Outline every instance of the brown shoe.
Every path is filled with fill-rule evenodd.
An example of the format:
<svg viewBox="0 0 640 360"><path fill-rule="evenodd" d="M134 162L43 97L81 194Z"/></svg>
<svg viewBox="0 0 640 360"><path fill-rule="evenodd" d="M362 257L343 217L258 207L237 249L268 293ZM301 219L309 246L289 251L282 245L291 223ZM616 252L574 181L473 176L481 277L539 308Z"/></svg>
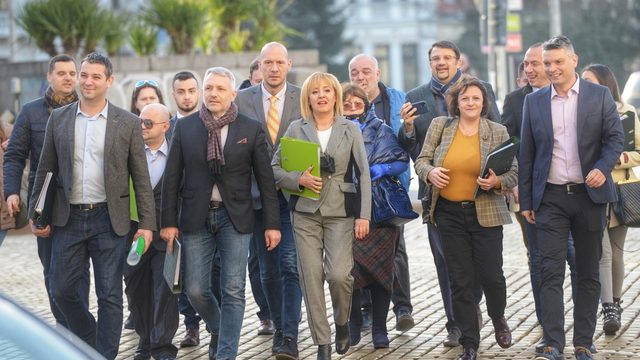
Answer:
<svg viewBox="0 0 640 360"><path fill-rule="evenodd" d="M275 331L274 324L272 320L268 319L264 320L261 320L260 325L258 329L258 335L273 335Z"/></svg>
<svg viewBox="0 0 640 360"><path fill-rule="evenodd" d="M508 325L504 316L503 316L498 319L492 319L493 324L495 332L495 338L498 345L502 348L509 348L512 344L512 337L510 329Z"/></svg>
<svg viewBox="0 0 640 360"><path fill-rule="evenodd" d="M196 328L187 328L186 331L185 337L181 340L180 345L181 349L183 347L189 347L198 346L200 342L199 332L199 328L195 327Z"/></svg>

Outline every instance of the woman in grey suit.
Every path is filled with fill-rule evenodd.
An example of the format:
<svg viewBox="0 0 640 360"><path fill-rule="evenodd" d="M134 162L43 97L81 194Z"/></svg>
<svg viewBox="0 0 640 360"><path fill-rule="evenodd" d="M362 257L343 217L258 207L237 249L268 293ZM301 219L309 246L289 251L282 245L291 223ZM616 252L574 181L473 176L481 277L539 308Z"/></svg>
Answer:
<svg viewBox="0 0 640 360"><path fill-rule="evenodd" d="M300 277L309 325L314 343L318 345L318 359L331 359L331 331L327 318L324 291L324 279L328 281L336 329L336 351L341 355L348 351L350 338L348 324L351 302L353 280L351 272L353 266L352 249L352 238L361 239L368 235L371 210L371 188L369 170L363 139L358 126L342 117L342 89L337 79L332 74L316 72L304 81L301 92L301 111L303 118L292 122L284 136L319 143L322 153L321 178L311 175L311 167L303 172L288 172L281 168L280 146L276 150L272 162L276 183L279 188L296 191L305 187L320 195L319 201L292 195L289 204L292 211L292 221L298 255Z"/></svg>

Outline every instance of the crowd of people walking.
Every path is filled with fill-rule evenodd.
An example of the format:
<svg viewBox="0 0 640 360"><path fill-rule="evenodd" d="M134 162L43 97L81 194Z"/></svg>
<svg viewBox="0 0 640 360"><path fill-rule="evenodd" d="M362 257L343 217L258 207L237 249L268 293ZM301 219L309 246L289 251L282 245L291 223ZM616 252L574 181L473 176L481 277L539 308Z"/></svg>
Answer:
<svg viewBox="0 0 640 360"><path fill-rule="evenodd" d="M512 345L503 262L503 225L511 223L513 210L522 230L536 312L544 336L530 354L534 359L564 359L565 341L563 286L566 263L570 264L574 307L573 352L577 360L591 359L600 301L605 334L614 335L622 326L625 226L609 207L617 198L615 183L633 176L629 169L640 164L640 123L635 115L635 148L623 148L624 136L619 115L636 111L621 101L615 77L606 65L590 64L578 75L578 56L569 38L557 36L527 48L522 66L522 87L507 95L500 113L490 84L461 71L461 51L453 41L436 41L427 52L432 80L406 93L383 84L376 57L360 53L349 61L349 82L342 83L331 73L315 72L299 87L286 80L293 64L284 45L276 42L267 43L250 67L250 78L238 90L234 73L223 67L210 67L201 78L186 70L174 74L171 94L178 110L172 116L156 80L135 82L129 112L108 101L107 91L115 80L110 58L91 52L78 64L66 54L50 59L45 96L24 104L8 141L3 143L3 229L10 228L26 202L32 212L49 172L54 180L52 221L44 226L32 222L51 310L58 325L67 328L109 360L117 357L123 325L134 330L140 338L133 359L175 359L179 352L174 340L182 313L186 330L180 348L199 345L201 319L209 333L208 358L222 360L237 358L244 313L247 274L258 308L259 334L273 336L271 355L280 360L297 360L300 323L306 321L320 360L347 353L370 327L374 349L391 347L386 320L392 309L397 331L408 331L415 325L403 222L380 221L373 215L383 200L374 195L391 181L399 190L387 204L392 207L407 197L413 160L419 188L418 195L442 297L447 334L442 345L461 348L460 360L476 360L483 323L479 304L484 296L498 346L505 349ZM317 144L318 164L295 170L285 165L282 139ZM519 138L519 151L500 172L492 168L482 173L491 152L512 137ZM181 250L181 291L176 294L163 277L165 257ZM133 239L144 241L144 255L136 266L124 263ZM20 199L21 177L29 159L28 199ZM334 329L329 324L324 293L325 281L330 292ZM97 317L90 311L89 294L92 278L98 305ZM127 295L128 315L123 311L123 293Z"/></svg>

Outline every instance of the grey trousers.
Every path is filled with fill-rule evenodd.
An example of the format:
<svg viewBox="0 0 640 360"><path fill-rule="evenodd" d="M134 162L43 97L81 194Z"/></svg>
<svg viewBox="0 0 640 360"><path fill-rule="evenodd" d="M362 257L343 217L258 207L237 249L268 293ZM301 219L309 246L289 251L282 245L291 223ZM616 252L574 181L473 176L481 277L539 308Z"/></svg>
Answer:
<svg viewBox="0 0 640 360"><path fill-rule="evenodd" d="M605 229L602 244L602 256L600 260L600 272L599 272L601 287L601 303L609 303L613 302L614 298L619 299L621 296L624 277L624 245L628 227L621 224L621 226Z"/></svg>
<svg viewBox="0 0 640 360"><path fill-rule="evenodd" d="M298 254L298 265L301 288L305 303L309 327L314 344L321 345L331 344L331 330L327 317L324 290L324 280L328 282L333 311L334 323L338 325L346 325L350 315L353 280L351 273L353 267L352 246L354 227L354 218L322 217L319 212L312 214L293 211L292 220L296 246Z"/></svg>

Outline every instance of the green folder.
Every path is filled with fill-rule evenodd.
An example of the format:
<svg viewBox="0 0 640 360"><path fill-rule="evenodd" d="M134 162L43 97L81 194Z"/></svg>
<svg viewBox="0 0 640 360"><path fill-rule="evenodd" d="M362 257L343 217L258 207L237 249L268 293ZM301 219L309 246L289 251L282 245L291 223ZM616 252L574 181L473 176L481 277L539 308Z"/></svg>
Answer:
<svg viewBox="0 0 640 360"><path fill-rule="evenodd" d="M134 221L139 222L136 199L135 197L135 193L131 177L129 183L130 197L129 195L130 201L130 219Z"/></svg>
<svg viewBox="0 0 640 360"><path fill-rule="evenodd" d="M303 172L307 170L309 166L313 166L311 174L320 178L320 147L317 143L286 137L280 139L281 155L281 167L286 171L298 171ZM317 200L320 198L320 195L307 188L303 188L303 191L293 191L286 189L282 189L285 193Z"/></svg>

